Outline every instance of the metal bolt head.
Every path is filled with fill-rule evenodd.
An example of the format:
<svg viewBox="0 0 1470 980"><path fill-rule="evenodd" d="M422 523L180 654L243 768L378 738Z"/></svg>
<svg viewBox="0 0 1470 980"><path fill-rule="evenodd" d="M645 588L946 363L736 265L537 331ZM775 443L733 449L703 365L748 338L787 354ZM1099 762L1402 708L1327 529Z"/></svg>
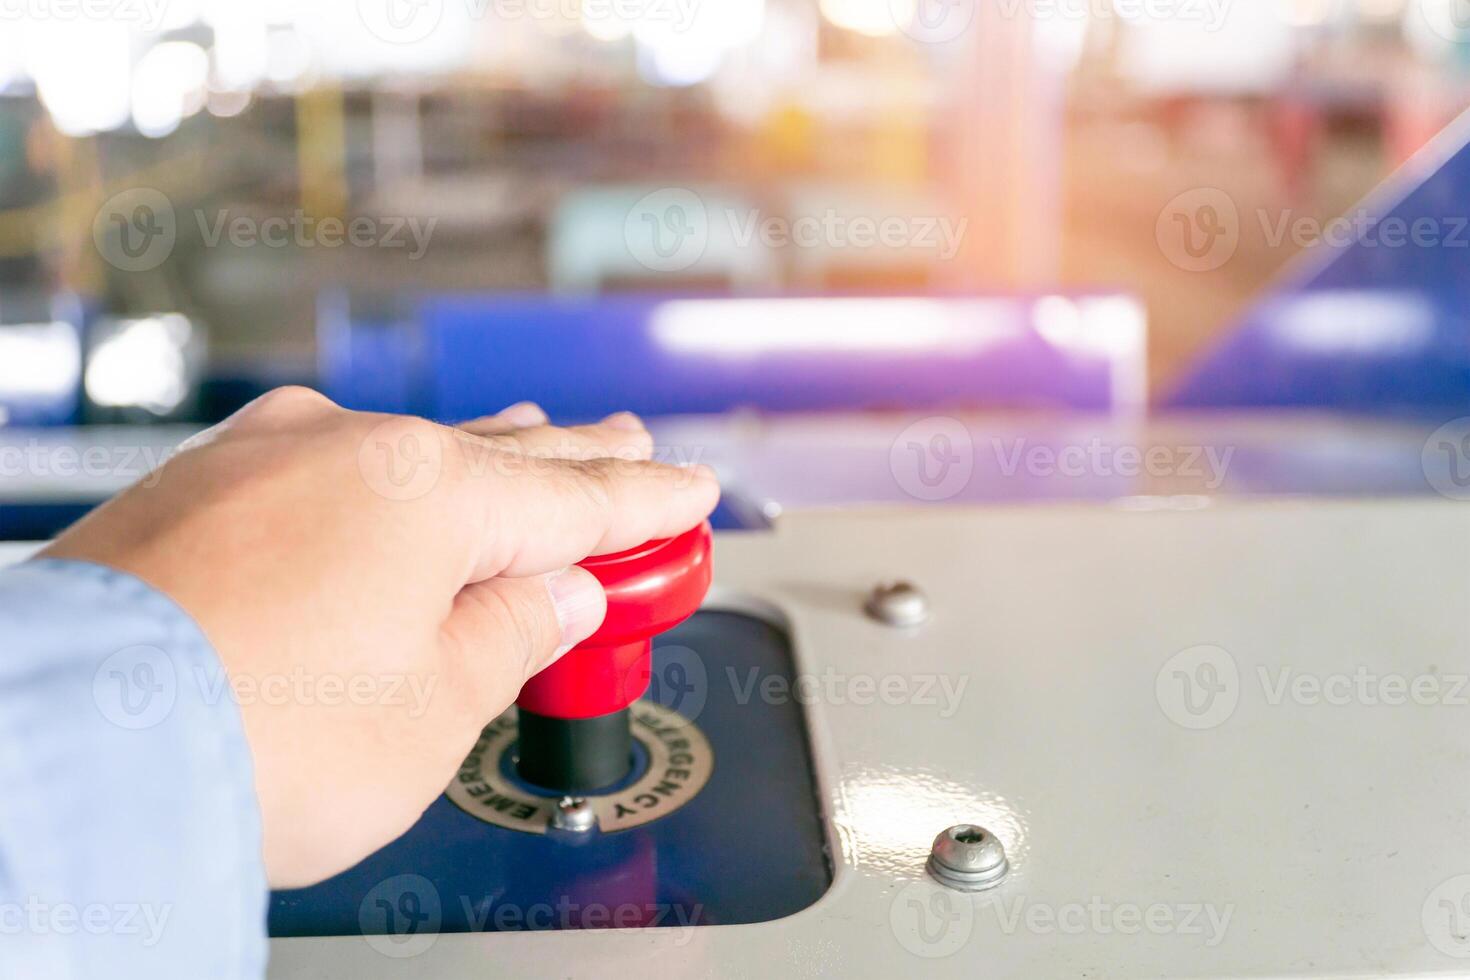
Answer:
<svg viewBox="0 0 1470 980"><path fill-rule="evenodd" d="M943 885L956 890L971 892L983 891L995 887L1004 879L1009 869L1004 847L1000 840L983 828L969 823L948 828L934 839L927 867L930 874Z"/></svg>
<svg viewBox="0 0 1470 980"><path fill-rule="evenodd" d="M588 832L597 826L597 815L591 803L586 798L566 796L559 799L551 824L558 829L579 833Z"/></svg>
<svg viewBox="0 0 1470 980"><path fill-rule="evenodd" d="M927 621L930 615L930 606L928 598L918 587L908 582L879 583L870 593L865 605L865 612L874 619L887 625L900 628L915 627Z"/></svg>

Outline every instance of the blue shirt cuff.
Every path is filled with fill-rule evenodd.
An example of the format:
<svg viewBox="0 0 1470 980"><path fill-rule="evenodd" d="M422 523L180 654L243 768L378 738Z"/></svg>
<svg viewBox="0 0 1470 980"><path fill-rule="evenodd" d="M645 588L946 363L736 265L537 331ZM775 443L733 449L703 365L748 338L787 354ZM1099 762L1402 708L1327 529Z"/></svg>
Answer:
<svg viewBox="0 0 1470 980"><path fill-rule="evenodd" d="M145 978L176 977L259 978L265 970L267 889L252 765L241 718L222 665L197 625L170 599L133 577L98 565L40 558L0 572L0 924L0 974L10 976Z"/></svg>

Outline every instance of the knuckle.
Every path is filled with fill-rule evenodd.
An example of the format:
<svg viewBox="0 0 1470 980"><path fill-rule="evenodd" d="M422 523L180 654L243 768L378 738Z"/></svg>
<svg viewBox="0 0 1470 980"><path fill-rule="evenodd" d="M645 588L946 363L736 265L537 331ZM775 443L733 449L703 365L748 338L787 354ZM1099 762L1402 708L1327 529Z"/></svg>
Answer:
<svg viewBox="0 0 1470 980"><path fill-rule="evenodd" d="M445 461L448 465L453 463L455 454L446 452L445 436L454 437L454 430L450 430L432 421L416 416L369 416L369 422L375 431L386 431L399 440L407 439L422 447L432 447L432 451L448 457Z"/></svg>
<svg viewBox="0 0 1470 980"><path fill-rule="evenodd" d="M264 395L260 401L263 405L276 409L301 409L335 407L334 403L324 395L314 389L297 385L290 385L274 389Z"/></svg>
<svg viewBox="0 0 1470 980"><path fill-rule="evenodd" d="M286 422L310 417L327 409L337 409L335 403L315 390L301 386L286 386L271 390L260 396L242 410L241 417L247 420L264 420L272 422Z"/></svg>
<svg viewBox="0 0 1470 980"><path fill-rule="evenodd" d="M609 460L605 458L565 460L563 464L568 489L579 498L579 502L587 503L600 512L610 509L614 494L614 479Z"/></svg>
<svg viewBox="0 0 1470 980"><path fill-rule="evenodd" d="M646 429L638 433L630 435L625 441L627 445L635 449L641 455L645 456L652 453L655 447L653 435Z"/></svg>

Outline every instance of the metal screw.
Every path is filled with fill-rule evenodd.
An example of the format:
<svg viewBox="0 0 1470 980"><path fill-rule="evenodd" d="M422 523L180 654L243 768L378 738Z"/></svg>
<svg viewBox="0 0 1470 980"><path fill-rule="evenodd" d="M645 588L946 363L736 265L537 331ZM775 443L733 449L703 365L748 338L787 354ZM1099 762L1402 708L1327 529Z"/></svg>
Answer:
<svg viewBox="0 0 1470 980"><path fill-rule="evenodd" d="M552 818L552 826L558 829L579 833L588 832L597 826L597 814L588 800L580 797L564 796L558 801L556 810Z"/></svg>
<svg viewBox="0 0 1470 980"><path fill-rule="evenodd" d="M959 891L976 892L993 888L1005 878L1010 868L1001 841L982 827L967 824L950 827L935 838L926 868L934 878L945 886Z"/></svg>
<svg viewBox="0 0 1470 980"><path fill-rule="evenodd" d="M910 582L881 583L873 589L865 604L865 610L872 618L889 626L905 628L918 626L929 620L930 606L927 596L916 586Z"/></svg>

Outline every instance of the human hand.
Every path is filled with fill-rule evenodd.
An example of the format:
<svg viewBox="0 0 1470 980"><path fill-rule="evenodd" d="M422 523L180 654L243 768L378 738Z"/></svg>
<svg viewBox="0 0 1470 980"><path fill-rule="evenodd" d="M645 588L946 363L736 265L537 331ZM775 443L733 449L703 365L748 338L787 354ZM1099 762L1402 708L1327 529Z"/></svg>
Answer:
<svg viewBox="0 0 1470 980"><path fill-rule="evenodd" d="M446 787L483 726L513 702L523 682L600 626L606 607L600 584L574 562L684 532L709 515L720 493L712 471L650 463L652 439L636 417L623 413L588 427L556 428L531 404L454 429L420 419L345 411L317 393L297 388L274 391L185 445L154 477L120 495L59 537L43 555L101 563L135 575L171 597L196 620L217 650L241 709L254 763L268 877L274 887L300 887L345 869L406 831Z"/></svg>

